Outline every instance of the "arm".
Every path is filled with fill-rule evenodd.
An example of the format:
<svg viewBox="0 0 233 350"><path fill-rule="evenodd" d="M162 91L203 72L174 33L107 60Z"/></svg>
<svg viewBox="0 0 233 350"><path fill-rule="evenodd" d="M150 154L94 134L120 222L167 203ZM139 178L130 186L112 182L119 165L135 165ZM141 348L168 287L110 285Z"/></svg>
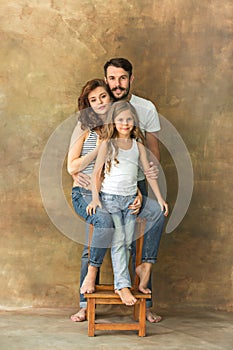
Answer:
<svg viewBox="0 0 233 350"><path fill-rule="evenodd" d="M87 130L82 131L80 124L79 122L73 133L68 154L67 169L70 175L75 176L79 172L86 168L96 157L98 152L99 146L99 144L93 151L89 152L86 156L80 157L84 141L88 135L89 131Z"/></svg>
<svg viewBox="0 0 233 350"><path fill-rule="evenodd" d="M154 157L151 156L151 157L148 169L144 171L148 181L149 178L156 179L158 178L158 174L159 172L158 167L155 163L159 162L160 160L159 142L158 141L156 132L146 132L145 134L146 144L148 148ZM155 157L157 160L157 161L153 158Z"/></svg>
<svg viewBox="0 0 233 350"><path fill-rule="evenodd" d="M134 201L128 208L134 211L131 212L131 214L138 214L140 210L142 203L142 198L143 200L142 195L140 190L138 187L137 191L137 195Z"/></svg>
<svg viewBox="0 0 233 350"><path fill-rule="evenodd" d="M92 175L92 200L86 209L87 213L87 214L91 215L96 213L96 210L97 206L102 207L99 197L99 193L101 184L101 176L102 170L106 160L107 152L107 141L103 141L100 146L98 154L94 168Z"/></svg>
<svg viewBox="0 0 233 350"><path fill-rule="evenodd" d="M148 178L148 181L157 199L162 211L164 211L164 215L167 216L168 214L168 205L162 197L158 184L158 183L156 179ZM139 142L137 142L138 147L140 156L140 160L144 171L148 169L149 167L149 161L148 161L145 147Z"/></svg>
<svg viewBox="0 0 233 350"><path fill-rule="evenodd" d="M145 135L146 143L148 148L153 155L157 160L159 163L160 159L160 155L159 144L156 132L146 132Z"/></svg>

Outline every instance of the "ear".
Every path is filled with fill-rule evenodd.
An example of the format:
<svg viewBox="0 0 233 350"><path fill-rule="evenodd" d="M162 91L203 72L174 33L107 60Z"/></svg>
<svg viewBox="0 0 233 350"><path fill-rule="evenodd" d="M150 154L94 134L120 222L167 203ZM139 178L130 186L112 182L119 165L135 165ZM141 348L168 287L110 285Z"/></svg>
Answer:
<svg viewBox="0 0 233 350"><path fill-rule="evenodd" d="M131 75L130 80L130 84L132 84L134 80L134 75Z"/></svg>
<svg viewBox="0 0 233 350"><path fill-rule="evenodd" d="M104 80L107 85L107 79L108 78L104 77Z"/></svg>

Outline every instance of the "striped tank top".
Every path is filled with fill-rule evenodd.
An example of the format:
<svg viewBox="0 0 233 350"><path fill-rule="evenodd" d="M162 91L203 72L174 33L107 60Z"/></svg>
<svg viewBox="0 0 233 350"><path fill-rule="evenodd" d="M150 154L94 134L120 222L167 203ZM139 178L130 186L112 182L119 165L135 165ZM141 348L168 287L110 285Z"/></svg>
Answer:
<svg viewBox="0 0 233 350"><path fill-rule="evenodd" d="M90 130L89 134L86 140L84 141L81 153L81 157L85 156L87 154L96 148L96 145L98 137L97 133L93 130ZM82 173L89 174L90 174L94 171L93 170L95 163L95 158L83 171L82 169Z"/></svg>

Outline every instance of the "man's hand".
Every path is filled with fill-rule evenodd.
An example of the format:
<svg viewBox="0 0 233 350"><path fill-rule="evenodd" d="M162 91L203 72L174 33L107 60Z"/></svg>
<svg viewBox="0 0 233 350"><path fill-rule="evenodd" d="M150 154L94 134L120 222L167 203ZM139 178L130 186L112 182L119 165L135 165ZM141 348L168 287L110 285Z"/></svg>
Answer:
<svg viewBox="0 0 233 350"><path fill-rule="evenodd" d="M76 186L83 187L85 188L89 186L91 181L91 177L87 174L81 173L83 172L79 172L73 175L72 176L74 181L74 185Z"/></svg>
<svg viewBox="0 0 233 350"><path fill-rule="evenodd" d="M144 170L144 173L146 177L147 178L154 179L158 179L158 177L159 171L158 166L157 166L152 162L150 162L149 165L150 165L149 170L148 168L145 172Z"/></svg>

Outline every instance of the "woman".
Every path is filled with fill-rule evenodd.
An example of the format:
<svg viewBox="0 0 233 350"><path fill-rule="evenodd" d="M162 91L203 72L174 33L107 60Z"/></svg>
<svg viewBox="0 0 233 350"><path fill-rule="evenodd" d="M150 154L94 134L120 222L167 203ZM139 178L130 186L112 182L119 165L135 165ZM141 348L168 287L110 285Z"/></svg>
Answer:
<svg viewBox="0 0 233 350"><path fill-rule="evenodd" d="M107 248L111 242L112 235L114 231L112 217L106 210L99 207L94 215L87 215L86 209L92 198L92 194L89 186L82 187L76 186L75 179L75 174L79 172L85 173L91 175L93 170L95 161L101 142L101 134L107 111L112 102L110 96L107 86L103 79L93 79L85 84L78 99L79 119L71 139L67 165L68 172L73 176L74 180L72 191L72 201L75 211L89 224L94 224L94 229L92 243L90 250L90 261L88 261L88 253L87 246L84 247L82 255L82 263L80 277L81 294L80 295L80 311L70 318L77 323L86 319L86 301L83 294L86 292L90 293L94 292L95 284L95 277L98 269L101 265ZM137 197L131 207L134 213L138 213L141 204L139 198ZM88 270L88 278L85 277Z"/></svg>

